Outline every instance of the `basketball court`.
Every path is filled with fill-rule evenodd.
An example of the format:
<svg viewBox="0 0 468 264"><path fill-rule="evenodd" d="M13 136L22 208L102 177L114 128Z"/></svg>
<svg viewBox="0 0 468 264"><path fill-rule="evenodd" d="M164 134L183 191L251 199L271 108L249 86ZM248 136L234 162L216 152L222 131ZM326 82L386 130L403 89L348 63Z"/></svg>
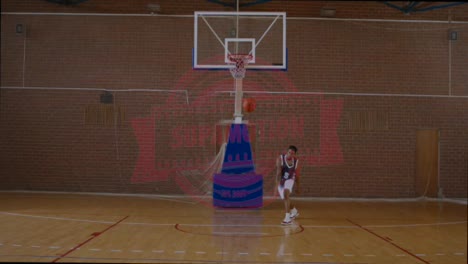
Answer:
<svg viewBox="0 0 468 264"><path fill-rule="evenodd" d="M235 209L209 208L194 200L182 197L161 196L55 193L15 192L2 192L0 212L0 261L5 262L55 262L156 263L445 263L467 263L467 219L466 204L454 201L439 201L427 199L402 201L380 200L294 199L301 214L292 225L284 226L278 224L282 214L282 203L276 201L261 209Z"/></svg>
<svg viewBox="0 0 468 264"><path fill-rule="evenodd" d="M149 4L151 14L94 13L60 12L50 6L42 6L57 12L2 12L2 38L9 39L2 46L6 76L1 88L1 111L2 183L0 194L0 262L157 263L317 263L337 264L398 263L467 264L467 204L466 195L468 128L459 118L466 116L466 61L458 31L467 30L468 21L453 20L413 20L377 19L289 17L275 6L265 11L240 11L239 0L235 11L223 9L196 10L187 15L156 13L160 4ZM301 178L301 194L292 194L291 201L300 212L294 219L276 192L279 180L294 180ZM405 66L414 62L430 80L411 84ZM275 169L275 161L287 145L299 145L298 158L288 165L285 155ZM421 39L434 45L427 49L438 54L426 60L417 54L411 59L406 58L418 51ZM51 34L50 26L75 25L76 31L62 28ZM402 27L403 23L416 25L414 30ZM26 7L8 3L12 10ZM400 51L395 51L393 42L401 44ZM436 75L449 69L448 77Z"/></svg>

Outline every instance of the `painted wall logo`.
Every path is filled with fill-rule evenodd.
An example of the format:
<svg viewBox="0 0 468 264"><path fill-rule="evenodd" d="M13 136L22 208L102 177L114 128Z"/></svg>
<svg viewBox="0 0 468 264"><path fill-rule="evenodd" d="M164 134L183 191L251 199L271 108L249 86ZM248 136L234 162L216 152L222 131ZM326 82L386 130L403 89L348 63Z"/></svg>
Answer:
<svg viewBox="0 0 468 264"><path fill-rule="evenodd" d="M139 154L130 183L142 183L159 182L163 184L173 184L184 193L195 198L211 194L212 190L212 177L222 166L222 149L216 154L216 148L226 142L227 137L217 134L217 126L226 126L219 121L232 119L234 108L234 95L222 91L234 91L234 80L227 71L189 71L174 87L178 90L190 90L190 105L181 96L173 95L169 96L164 106L154 106L150 116L136 118L131 121L138 144ZM293 144L299 147L299 158L303 166L323 166L340 164L344 161L337 131L343 107L343 98L329 99L322 95L299 94L284 72L274 71L263 72L253 71L247 73L243 82L244 96L256 97L257 105L256 111L245 116L254 129L254 139L251 138L256 172L264 176L264 196L274 196L275 159L288 145Z"/></svg>

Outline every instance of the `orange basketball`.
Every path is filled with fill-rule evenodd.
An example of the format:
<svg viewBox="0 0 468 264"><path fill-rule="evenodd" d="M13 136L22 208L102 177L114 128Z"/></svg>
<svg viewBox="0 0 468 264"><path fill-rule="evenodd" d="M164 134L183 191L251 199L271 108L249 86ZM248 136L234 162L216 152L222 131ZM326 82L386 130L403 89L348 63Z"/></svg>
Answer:
<svg viewBox="0 0 468 264"><path fill-rule="evenodd" d="M243 106L243 111L249 113L254 111L256 107L256 102L254 98L244 98L243 101L242 108Z"/></svg>

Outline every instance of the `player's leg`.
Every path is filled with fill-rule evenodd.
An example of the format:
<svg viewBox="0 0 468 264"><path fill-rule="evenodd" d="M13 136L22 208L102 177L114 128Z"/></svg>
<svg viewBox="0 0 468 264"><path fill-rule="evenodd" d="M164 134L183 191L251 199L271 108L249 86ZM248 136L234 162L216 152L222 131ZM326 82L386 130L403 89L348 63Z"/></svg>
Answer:
<svg viewBox="0 0 468 264"><path fill-rule="evenodd" d="M288 212L288 206L289 199L286 198L289 196L289 190L286 190L284 184L279 184L277 189L280 197L283 201L285 210L286 213ZM288 214L286 214L282 223L283 224L289 224L290 222L290 220Z"/></svg>
<svg viewBox="0 0 468 264"><path fill-rule="evenodd" d="M285 217L282 222L282 224L289 224L291 223L290 214L290 200L289 198L290 194L290 190L286 188L285 187L283 192L284 194L284 201L285 213Z"/></svg>
<svg viewBox="0 0 468 264"><path fill-rule="evenodd" d="M277 191L278 189L278 193L282 201L283 199L284 201L284 186L283 186L280 184L278 184Z"/></svg>
<svg viewBox="0 0 468 264"><path fill-rule="evenodd" d="M284 190L284 199L285 213L289 213L290 209L290 198L289 200L290 194L290 190L286 188Z"/></svg>
<svg viewBox="0 0 468 264"><path fill-rule="evenodd" d="M290 214L290 218L293 219L294 219L299 215L298 211L295 207L295 206L291 200L290 198L289 201L289 206L288 211ZM289 198L292 193L293 193L294 183L295 183L294 180L290 180L287 182L287 186L285 186L285 188L289 189Z"/></svg>

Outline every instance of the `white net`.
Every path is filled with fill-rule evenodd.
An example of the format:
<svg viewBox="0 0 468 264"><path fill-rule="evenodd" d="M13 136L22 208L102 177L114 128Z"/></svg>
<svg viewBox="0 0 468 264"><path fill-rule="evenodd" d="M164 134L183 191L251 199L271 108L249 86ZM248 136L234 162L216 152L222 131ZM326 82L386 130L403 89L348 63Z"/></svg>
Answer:
<svg viewBox="0 0 468 264"><path fill-rule="evenodd" d="M221 147L218 153L215 157L206 168L202 168L184 169L180 168L176 170L175 180L180 188L187 194L194 198L207 199L206 195L211 195L213 188L213 177L215 173L220 173L222 168L226 146L226 141L221 146Z"/></svg>
<svg viewBox="0 0 468 264"><path fill-rule="evenodd" d="M228 57L230 61L235 67L231 68L230 71L232 75L235 79L241 79L245 77L246 67L250 61L251 61L253 56L251 54L245 55L247 54L232 54L228 56Z"/></svg>

